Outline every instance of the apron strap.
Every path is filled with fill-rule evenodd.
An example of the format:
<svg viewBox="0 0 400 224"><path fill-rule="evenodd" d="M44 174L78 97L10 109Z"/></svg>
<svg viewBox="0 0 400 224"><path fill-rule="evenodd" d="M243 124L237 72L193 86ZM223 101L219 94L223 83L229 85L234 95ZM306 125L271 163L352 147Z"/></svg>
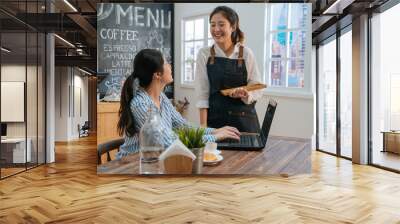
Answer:
<svg viewBox="0 0 400 224"><path fill-rule="evenodd" d="M244 59L243 58L243 47L241 44L239 48L238 62L238 66L241 67L243 63Z"/></svg>
<svg viewBox="0 0 400 224"><path fill-rule="evenodd" d="M215 60L215 54L216 56L214 45L213 45L210 50L211 57L210 58L210 64L214 64Z"/></svg>
<svg viewBox="0 0 400 224"><path fill-rule="evenodd" d="M243 63L244 59L243 58L243 48L245 48L241 45L239 48L238 62L238 66L241 67ZM213 45L210 50L210 64L214 64L215 60L215 54L216 56L214 45Z"/></svg>

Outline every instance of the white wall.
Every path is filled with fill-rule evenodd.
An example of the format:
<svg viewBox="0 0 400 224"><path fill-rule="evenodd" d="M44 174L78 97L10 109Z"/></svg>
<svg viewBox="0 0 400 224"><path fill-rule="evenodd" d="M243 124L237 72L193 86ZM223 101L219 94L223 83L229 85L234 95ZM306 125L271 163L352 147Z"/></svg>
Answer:
<svg viewBox="0 0 400 224"><path fill-rule="evenodd" d="M68 139L68 127L67 123L68 113L68 98L69 100L68 91L69 78L68 75L68 67L56 67L55 70L55 141L64 141Z"/></svg>
<svg viewBox="0 0 400 224"><path fill-rule="evenodd" d="M78 124L83 125L88 119L88 78L77 69L69 67L56 67L55 86L56 86L55 97L55 141L67 141L79 138L78 128ZM82 113L80 113L79 105L81 105Z"/></svg>
<svg viewBox="0 0 400 224"><path fill-rule="evenodd" d="M175 4L174 19L174 36L174 60L175 98L179 100L187 97L190 103L187 115L188 121L199 125L199 114L198 110L195 106L196 102L196 95L193 87L181 86L181 79L182 51L181 47L182 39L182 27L181 22L183 18L200 15L209 15L216 6L225 5L235 9L239 16L240 20L240 28L245 34L245 45L252 49L258 64L261 74L265 74L264 61L264 42L265 26L263 24L265 16L265 3L259 3L195 3L188 4L183 3L179 4ZM313 108L314 102L314 97L311 91L307 94L289 94L281 92L265 93L264 97L257 102L256 109L261 123L263 120L268 100L271 97L278 101L278 105L272 125L270 135L303 138L311 138L314 133L314 112ZM310 72L304 76L311 76Z"/></svg>
<svg viewBox="0 0 400 224"><path fill-rule="evenodd" d="M83 125L85 121L88 121L88 77L86 76L81 76L84 75L84 74L77 70L75 70L74 81L74 96L72 96L74 99L74 106L73 111L74 109L73 117L71 125L72 129L72 137L73 135L75 139L79 137L79 135L77 127L78 124Z"/></svg>

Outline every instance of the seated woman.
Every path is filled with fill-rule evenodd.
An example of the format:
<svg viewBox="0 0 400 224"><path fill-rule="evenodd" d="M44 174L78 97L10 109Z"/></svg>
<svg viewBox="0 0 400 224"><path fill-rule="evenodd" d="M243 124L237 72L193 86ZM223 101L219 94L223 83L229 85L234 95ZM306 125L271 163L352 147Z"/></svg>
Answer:
<svg viewBox="0 0 400 224"><path fill-rule="evenodd" d="M118 130L120 135L125 135L125 142L120 148L117 159L130 153L138 152L139 148L139 133L141 128L146 120L146 116L149 110L155 111L160 114L162 127L166 131L162 133L161 140L165 149L177 138L173 131L173 129L189 125L185 119L178 113L170 101L163 92L164 87L173 81L171 67L164 59L160 51L152 49L143 49L135 56L134 63L133 72L126 80L122 88L119 115ZM203 140L213 142L228 138L239 140L240 133L237 129L233 127L226 126L218 129L206 128L205 135Z"/></svg>

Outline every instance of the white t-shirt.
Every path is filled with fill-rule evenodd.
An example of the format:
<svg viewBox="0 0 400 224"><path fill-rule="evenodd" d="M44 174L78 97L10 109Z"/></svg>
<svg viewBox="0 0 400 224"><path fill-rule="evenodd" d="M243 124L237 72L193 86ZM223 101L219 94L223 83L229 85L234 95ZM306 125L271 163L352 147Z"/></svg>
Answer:
<svg viewBox="0 0 400 224"><path fill-rule="evenodd" d="M207 62L210 55L210 51L211 47L205 47L200 49L198 53L196 62L195 81L197 100L196 106L199 108L209 108L209 82L207 72ZM253 52L249 48L245 47L243 49L243 58L245 62L247 73L247 78L248 84L255 84L262 83L261 77ZM238 59L240 43L237 43L234 47L234 51L230 56L226 56L223 50L216 44L214 45L215 51L215 57L220 57L232 59ZM249 104L253 102L259 98L262 94L261 90L249 92L249 96L247 100L243 100L244 103Z"/></svg>

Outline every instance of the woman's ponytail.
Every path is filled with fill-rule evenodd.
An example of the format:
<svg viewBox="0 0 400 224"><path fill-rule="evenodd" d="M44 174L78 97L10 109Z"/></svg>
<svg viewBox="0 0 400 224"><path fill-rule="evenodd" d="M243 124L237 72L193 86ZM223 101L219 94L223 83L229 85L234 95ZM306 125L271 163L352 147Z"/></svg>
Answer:
<svg viewBox="0 0 400 224"><path fill-rule="evenodd" d="M132 114L131 115L130 103L133 97L134 91L133 86L135 77L133 72L125 81L122 88L121 93L120 105L119 114L119 119L117 127L118 127L118 132L121 137L125 134L128 136L133 136L135 132L134 127L134 120Z"/></svg>
<svg viewBox="0 0 400 224"><path fill-rule="evenodd" d="M232 32L231 38L233 43L235 44L239 42L239 43L243 44L244 40L244 34L240 29L238 26L234 32Z"/></svg>

